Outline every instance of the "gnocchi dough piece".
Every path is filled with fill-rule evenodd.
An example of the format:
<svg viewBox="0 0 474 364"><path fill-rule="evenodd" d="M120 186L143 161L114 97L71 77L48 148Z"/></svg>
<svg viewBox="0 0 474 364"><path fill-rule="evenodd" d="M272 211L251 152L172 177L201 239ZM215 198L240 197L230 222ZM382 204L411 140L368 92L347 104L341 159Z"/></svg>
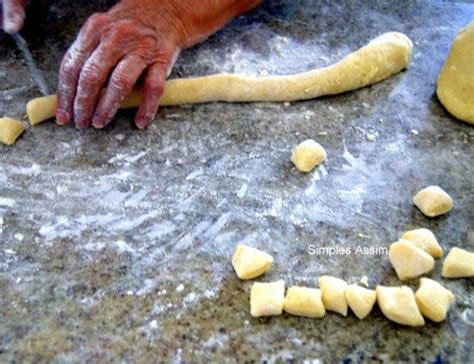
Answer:
<svg viewBox="0 0 474 364"><path fill-rule="evenodd" d="M202 77L182 79L175 79L167 81L160 102L161 106L211 102L215 101L236 102L253 102L257 101L280 102L312 99L323 96L337 94L367 86L381 81L405 69L411 61L413 44L407 36L401 33L388 32L370 41L367 45L348 55L338 62L330 66L294 75L258 77L235 74L218 74ZM27 106L27 114L33 126L48 119L54 117L57 102L56 95L32 100ZM140 104L142 96L140 90L135 90L122 103L121 108L131 108L136 107Z"/></svg>
<svg viewBox="0 0 474 364"><path fill-rule="evenodd" d="M273 261L272 256L258 249L241 244L239 244L232 258L232 264L238 277L243 280L253 279L267 272L270 268Z"/></svg>
<svg viewBox="0 0 474 364"><path fill-rule="evenodd" d="M439 283L431 279L425 278L420 278L420 286L415 295L416 302L421 313L426 317L433 321L438 322L445 320L447 313L455 298L454 294Z"/></svg>
<svg viewBox="0 0 474 364"><path fill-rule="evenodd" d="M256 282L252 285L250 301L250 312L253 317L272 316L282 314L284 303L284 298L285 284L283 280L267 283Z"/></svg>
<svg viewBox="0 0 474 364"><path fill-rule="evenodd" d="M474 253L460 248L454 247L449 252L445 259L442 269L441 276L447 278L474 277Z"/></svg>
<svg viewBox="0 0 474 364"><path fill-rule="evenodd" d="M376 291L359 286L354 284L348 286L345 290L345 297L348 304L351 309L358 318L362 320L369 315L376 301Z"/></svg>
<svg viewBox="0 0 474 364"><path fill-rule="evenodd" d="M450 52L438 78L437 87L437 95L440 101L451 114L459 119L469 123L474 124L474 31L474 22L472 22L460 31L453 42Z"/></svg>
<svg viewBox="0 0 474 364"><path fill-rule="evenodd" d="M336 312L344 316L347 316L348 305L345 296L345 290L348 284L343 280L335 277L329 276L321 276L319 279L319 285L322 292L322 298L324 306L326 310Z"/></svg>
<svg viewBox="0 0 474 364"><path fill-rule="evenodd" d="M309 172L319 165L325 161L327 156L324 148L319 144L311 139L309 139L302 142L295 147L292 153L291 160L299 171L304 172Z"/></svg>
<svg viewBox="0 0 474 364"><path fill-rule="evenodd" d="M320 289L314 288L292 286L288 290L284 302L284 311L293 315L315 318L322 318L325 314L325 308L322 301L322 294Z"/></svg>
<svg viewBox="0 0 474 364"><path fill-rule="evenodd" d="M438 258L443 255L443 251L436 238L434 234L429 230L425 228L413 229L415 230L406 231L401 237L401 239L412 242L412 244L428 253L434 258Z"/></svg>
<svg viewBox="0 0 474 364"><path fill-rule="evenodd" d="M413 199L413 202L417 208L418 207L423 214L429 217L435 217L444 214L448 212L452 209L453 205L453 200L443 189L438 186L430 186L423 189L416 194Z"/></svg>
<svg viewBox="0 0 474 364"><path fill-rule="evenodd" d="M397 274L400 280L407 280L415 278L424 274L430 271L434 268L434 261L433 257L421 249L412 244L412 242L401 239L400 240L392 244L389 249L389 259Z"/></svg>
<svg viewBox="0 0 474 364"><path fill-rule="evenodd" d="M21 134L22 134L25 129L21 122L11 118L7 117L2 117L4 118L0 118L0 142L1 142L9 146L13 145Z"/></svg>
<svg viewBox="0 0 474 364"><path fill-rule="evenodd" d="M406 286L396 287L377 286L376 291L378 305L385 316L389 319L399 324L411 326L423 326L425 323L424 319L420 312L416 303L415 296L411 288Z"/></svg>

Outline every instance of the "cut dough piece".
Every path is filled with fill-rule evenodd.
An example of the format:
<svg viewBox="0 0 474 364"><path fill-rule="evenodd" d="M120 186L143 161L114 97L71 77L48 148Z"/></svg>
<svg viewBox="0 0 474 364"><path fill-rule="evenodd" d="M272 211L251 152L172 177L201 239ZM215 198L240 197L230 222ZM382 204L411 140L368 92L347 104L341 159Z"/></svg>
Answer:
<svg viewBox="0 0 474 364"><path fill-rule="evenodd" d="M302 142L295 147L292 153L291 160L299 171L304 172L309 172L322 163L326 160L326 152L324 148L319 144L313 140L309 139Z"/></svg>
<svg viewBox="0 0 474 364"><path fill-rule="evenodd" d="M256 282L252 285L250 298L251 314L253 317L270 316L278 315L282 314L284 303L284 298L285 284L283 280L267 283Z"/></svg>
<svg viewBox="0 0 474 364"><path fill-rule="evenodd" d="M372 290L353 284L347 287L345 291L345 297L348 304L351 309L358 318L362 320L369 315L376 301L376 291Z"/></svg>
<svg viewBox="0 0 474 364"><path fill-rule="evenodd" d="M454 116L463 121L474 124L474 27L474 22L472 22L460 31L453 42L450 52L438 78L437 89L437 96L446 109Z"/></svg>
<svg viewBox="0 0 474 364"><path fill-rule="evenodd" d="M312 99L323 96L341 93L367 86L381 81L399 72L407 67L412 57L412 42L405 34L394 32L388 32L374 39L365 46L347 56L335 64L330 66L295 75L259 77L230 74L219 74L202 77L183 79L176 79L167 81L164 92L160 101L160 106L210 102L214 101L237 102L253 102L257 101L280 102ZM27 114L33 126L55 116L56 95L30 101L27 106ZM121 108L135 108L141 103L141 91L135 90L122 103Z"/></svg>
<svg viewBox="0 0 474 364"><path fill-rule="evenodd" d="M348 284L343 280L335 277L329 276L321 276L319 279L319 285L321 289L322 293L322 299L326 310L336 312L344 316L347 316L347 312L348 306L345 296L345 290Z"/></svg>
<svg viewBox="0 0 474 364"><path fill-rule="evenodd" d="M13 145L21 134L22 134L25 129L21 122L11 118L5 117L0 119L0 142L1 142L9 146Z"/></svg>
<svg viewBox="0 0 474 364"><path fill-rule="evenodd" d="M314 288L292 286L287 291L284 303L284 311L294 315L316 318L322 318L325 314L325 308L322 301L322 294L320 289Z"/></svg>
<svg viewBox="0 0 474 364"><path fill-rule="evenodd" d="M446 257L443 265L441 275L446 278L474 277L474 253L460 248L454 247L450 251Z"/></svg>
<svg viewBox="0 0 474 364"><path fill-rule="evenodd" d="M389 259L395 270L400 280L407 280L415 278L424 274L430 271L434 268L434 261L433 257L421 249L416 247L412 242L401 239L400 240L392 244L389 249Z"/></svg>
<svg viewBox="0 0 474 364"><path fill-rule="evenodd" d="M239 243L232 259L232 264L238 277L243 280L253 279L267 272L272 264L273 260L272 256L260 250Z"/></svg>
<svg viewBox="0 0 474 364"><path fill-rule="evenodd" d="M376 290L377 296L377 301L380 308L384 315L389 319L399 324L411 326L423 326L425 322L420 312L416 303L415 296L411 288L406 286L396 287L377 286Z"/></svg>
<svg viewBox="0 0 474 364"><path fill-rule="evenodd" d="M423 214L429 217L435 217L444 214L448 212L452 209L453 205L453 200L443 189L438 186L430 186L423 189L416 194L413 199L414 204L420 209Z"/></svg>
<svg viewBox="0 0 474 364"><path fill-rule="evenodd" d="M406 231L400 238L409 241L414 245L419 248L423 250L435 258L439 258L443 255L443 251L436 238L434 234L429 230L425 228L413 229L415 230Z"/></svg>
<svg viewBox="0 0 474 364"><path fill-rule="evenodd" d="M438 322L445 320L447 313L455 298L454 294L436 281L426 278L420 278L420 286L415 295L417 305L423 315L433 321Z"/></svg>

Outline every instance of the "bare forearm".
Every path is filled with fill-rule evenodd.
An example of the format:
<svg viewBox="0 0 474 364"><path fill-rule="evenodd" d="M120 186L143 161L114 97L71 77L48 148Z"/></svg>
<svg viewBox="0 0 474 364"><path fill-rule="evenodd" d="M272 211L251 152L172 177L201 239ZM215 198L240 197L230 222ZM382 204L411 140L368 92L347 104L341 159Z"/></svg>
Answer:
<svg viewBox="0 0 474 364"><path fill-rule="evenodd" d="M186 33L183 38L183 48L191 46L203 40L224 26L229 21L235 17L240 15L256 7L263 0L203 0L199 1L177 0L169 0L170 11L175 12L176 18L181 19Z"/></svg>

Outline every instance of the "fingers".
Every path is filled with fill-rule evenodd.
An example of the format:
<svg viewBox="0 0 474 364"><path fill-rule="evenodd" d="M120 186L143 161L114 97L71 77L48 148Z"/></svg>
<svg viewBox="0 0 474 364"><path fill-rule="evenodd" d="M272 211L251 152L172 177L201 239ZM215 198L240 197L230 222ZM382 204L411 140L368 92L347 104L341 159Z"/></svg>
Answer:
<svg viewBox="0 0 474 364"><path fill-rule="evenodd" d="M166 80L166 76L168 71L168 65L161 63L156 63L149 67L146 74L143 87L142 97L142 101L136 116L135 119L135 123L139 129L143 129L149 126L153 120L158 110L160 99L163 93Z"/></svg>
<svg viewBox="0 0 474 364"><path fill-rule="evenodd" d="M2 26L5 32L12 34L19 31L22 27L25 19L24 2L23 0L2 0L3 22Z"/></svg>
<svg viewBox="0 0 474 364"><path fill-rule="evenodd" d="M99 43L99 31L104 25L106 20L104 14L96 14L89 18L73 44L67 52L62 62L59 73L58 98L58 102L56 114L58 124L63 125L68 123L73 118L73 105L80 74L85 63Z"/></svg>
<svg viewBox="0 0 474 364"><path fill-rule="evenodd" d="M80 73L76 95L74 101L74 120L77 128L82 128L87 127L90 123L102 89L110 73L121 57L122 53L117 51L116 42L104 42L97 48L86 62Z"/></svg>
<svg viewBox="0 0 474 364"><path fill-rule="evenodd" d="M93 126L97 128L102 128L110 122L116 113L125 97L132 91L133 87L145 68L147 66L140 56L130 55L120 61L113 72L106 90L104 94L101 97L92 119Z"/></svg>

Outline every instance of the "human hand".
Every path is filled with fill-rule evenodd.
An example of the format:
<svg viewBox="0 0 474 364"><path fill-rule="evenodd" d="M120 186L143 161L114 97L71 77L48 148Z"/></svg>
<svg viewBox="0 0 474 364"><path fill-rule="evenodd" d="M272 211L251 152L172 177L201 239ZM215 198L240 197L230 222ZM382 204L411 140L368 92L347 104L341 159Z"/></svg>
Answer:
<svg viewBox="0 0 474 364"><path fill-rule="evenodd" d="M63 125L74 119L76 127L83 128L91 124L97 128L102 128L112 120L124 98L130 93L139 78L143 77L142 100L135 118L135 124L140 128L146 128L155 117L164 88L166 78L172 69L181 49L192 45L207 37L233 17L255 6L261 0L205 0L197 2L191 2L187 0L123 0L107 12L93 15L82 28L77 38L66 54L60 67L58 92L57 123Z"/></svg>

